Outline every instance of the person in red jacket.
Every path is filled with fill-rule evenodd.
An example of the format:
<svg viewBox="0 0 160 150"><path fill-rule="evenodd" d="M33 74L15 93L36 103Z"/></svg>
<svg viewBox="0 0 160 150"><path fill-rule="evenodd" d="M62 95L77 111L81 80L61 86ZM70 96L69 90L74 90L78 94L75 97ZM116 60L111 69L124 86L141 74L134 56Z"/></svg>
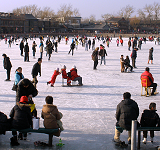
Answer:
<svg viewBox="0 0 160 150"><path fill-rule="evenodd" d="M77 73L77 71L76 66L72 66L74 67L70 70L71 74L71 80L76 81L78 80L79 85L82 86L83 85L82 82L82 77L80 77Z"/></svg>
<svg viewBox="0 0 160 150"><path fill-rule="evenodd" d="M144 86L146 86L145 82L146 81L142 79L142 78L147 79L147 87L153 87L153 89L151 95L155 95L154 92L156 91L157 83L154 83L154 78L153 78L151 73L149 71L149 67L146 67L145 72L144 72L141 74L142 83L143 81L142 86L146 87Z"/></svg>
<svg viewBox="0 0 160 150"><path fill-rule="evenodd" d="M51 80L47 82L47 85L51 83L51 87L54 87L54 85L57 75L59 75L60 74L59 69L58 67L54 72L51 78Z"/></svg>
<svg viewBox="0 0 160 150"><path fill-rule="evenodd" d="M66 70L66 66L64 65L65 66L61 69L62 77L62 78L67 79L67 85L70 86L71 84L71 78L67 75Z"/></svg>

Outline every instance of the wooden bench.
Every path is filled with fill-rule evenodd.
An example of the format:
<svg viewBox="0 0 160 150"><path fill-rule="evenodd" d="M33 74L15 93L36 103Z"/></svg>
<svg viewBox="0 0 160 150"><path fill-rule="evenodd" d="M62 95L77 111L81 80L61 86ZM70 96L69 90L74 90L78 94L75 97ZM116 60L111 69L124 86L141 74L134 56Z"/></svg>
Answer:
<svg viewBox="0 0 160 150"><path fill-rule="evenodd" d="M137 148L140 149L141 133L141 131L160 131L160 127L137 127L138 135L138 143Z"/></svg>
<svg viewBox="0 0 160 150"><path fill-rule="evenodd" d="M59 131L58 127L57 129L52 129L40 128L37 130L33 130L32 128L28 128L26 129L19 130L15 129L11 129L8 131L18 131L24 133L32 132L36 133L40 133L49 134L48 146L51 147L52 146L52 142L53 134Z"/></svg>

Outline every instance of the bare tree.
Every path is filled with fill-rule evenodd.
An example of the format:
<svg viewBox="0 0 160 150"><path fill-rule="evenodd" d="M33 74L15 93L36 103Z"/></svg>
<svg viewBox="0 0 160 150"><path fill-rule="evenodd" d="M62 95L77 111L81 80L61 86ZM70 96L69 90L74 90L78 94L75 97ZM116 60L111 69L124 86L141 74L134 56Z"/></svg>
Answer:
<svg viewBox="0 0 160 150"><path fill-rule="evenodd" d="M151 21L151 19L153 16L153 6L152 5L148 5L146 4L144 8L144 12L148 13L147 18L148 19Z"/></svg>
<svg viewBox="0 0 160 150"><path fill-rule="evenodd" d="M137 11L140 19L143 20L147 19L146 18L146 16L143 10L142 9L138 9L138 11Z"/></svg>
<svg viewBox="0 0 160 150"><path fill-rule="evenodd" d="M114 16L111 14L107 14L109 13L102 15L100 16L102 17L104 21Z"/></svg>
<svg viewBox="0 0 160 150"><path fill-rule="evenodd" d="M159 17L160 13L160 4L156 2L154 2L153 7L154 15L154 19L157 21Z"/></svg>
<svg viewBox="0 0 160 150"><path fill-rule="evenodd" d="M38 17L44 19L42 18L49 17L47 18L52 17L53 17L55 13L54 12L50 7L44 7L42 11L41 8L38 8L37 5L28 5L30 6L25 6L18 8L14 9L13 12L14 13L19 15L20 14L31 14L35 17L37 18Z"/></svg>
<svg viewBox="0 0 160 150"><path fill-rule="evenodd" d="M134 11L134 10L133 6L128 5L125 7L121 8L119 12L118 13L119 18L120 17L124 17L125 19L129 19L133 13Z"/></svg>

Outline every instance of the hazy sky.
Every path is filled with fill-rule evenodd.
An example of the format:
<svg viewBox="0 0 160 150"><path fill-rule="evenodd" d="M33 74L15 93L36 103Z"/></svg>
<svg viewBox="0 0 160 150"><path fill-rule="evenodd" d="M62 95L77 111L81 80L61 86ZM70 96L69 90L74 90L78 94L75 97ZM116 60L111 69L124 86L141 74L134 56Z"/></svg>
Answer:
<svg viewBox="0 0 160 150"><path fill-rule="evenodd" d="M15 8L27 5L31 5L36 4L37 6L42 8L47 6L54 10L55 14L62 4L71 4L72 6L72 8L77 8L83 18L88 17L93 14L95 15L96 19L101 19L101 15L106 13L117 14L117 13L121 8L126 6L127 5L133 6L135 9L136 12L138 9L142 9L146 4L154 4L152 3L157 2L159 3L160 1L158 0L150 1L152 0L91 0L93 1L89 0L0 0L1 3L0 8L0 12L10 12Z"/></svg>

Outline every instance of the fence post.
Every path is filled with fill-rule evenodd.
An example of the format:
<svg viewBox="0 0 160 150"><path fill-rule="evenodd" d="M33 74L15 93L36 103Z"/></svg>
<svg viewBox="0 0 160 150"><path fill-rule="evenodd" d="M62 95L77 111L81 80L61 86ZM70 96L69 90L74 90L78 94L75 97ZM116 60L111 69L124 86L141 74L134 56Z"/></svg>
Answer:
<svg viewBox="0 0 160 150"><path fill-rule="evenodd" d="M136 150L136 136L137 124L137 120L132 120L132 124L131 135L131 150Z"/></svg>

